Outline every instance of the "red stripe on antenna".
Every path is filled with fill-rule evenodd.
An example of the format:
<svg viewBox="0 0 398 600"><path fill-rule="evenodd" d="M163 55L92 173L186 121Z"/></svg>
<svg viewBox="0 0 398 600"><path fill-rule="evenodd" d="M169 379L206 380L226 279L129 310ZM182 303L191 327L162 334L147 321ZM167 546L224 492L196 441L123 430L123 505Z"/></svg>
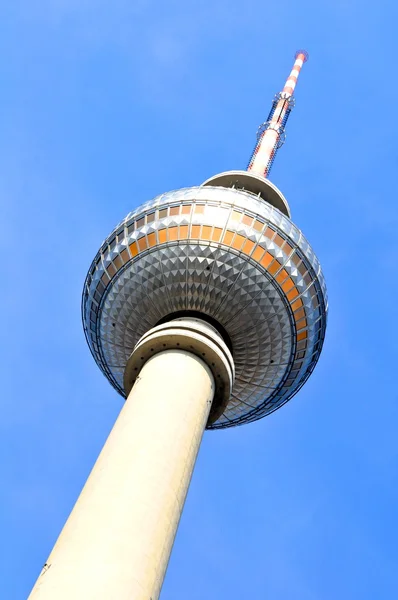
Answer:
<svg viewBox="0 0 398 600"><path fill-rule="evenodd" d="M307 62L309 58L309 53L305 50L298 50L295 55L295 59L296 59L300 57L304 62Z"/></svg>

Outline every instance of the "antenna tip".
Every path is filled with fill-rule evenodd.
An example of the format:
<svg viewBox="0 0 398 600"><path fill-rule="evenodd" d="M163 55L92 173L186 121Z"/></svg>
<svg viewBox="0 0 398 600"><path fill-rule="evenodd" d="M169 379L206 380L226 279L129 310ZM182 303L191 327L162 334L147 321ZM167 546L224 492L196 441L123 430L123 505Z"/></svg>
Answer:
<svg viewBox="0 0 398 600"><path fill-rule="evenodd" d="M304 63L309 59L309 55L307 51L301 49L297 51L295 55L295 59L301 57Z"/></svg>

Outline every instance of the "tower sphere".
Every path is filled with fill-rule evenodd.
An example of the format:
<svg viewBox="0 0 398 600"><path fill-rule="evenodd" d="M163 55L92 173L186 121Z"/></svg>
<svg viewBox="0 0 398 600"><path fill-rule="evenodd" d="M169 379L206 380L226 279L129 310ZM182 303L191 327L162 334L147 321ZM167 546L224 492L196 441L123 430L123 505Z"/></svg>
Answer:
<svg viewBox="0 0 398 600"><path fill-rule="evenodd" d="M85 281L82 305L83 323L88 344L96 362L115 389L124 397L129 393L124 389L123 378L127 362L136 344L147 331L160 323L182 316L198 316L214 324L230 347L235 365L235 381L229 400L222 413L213 411L207 424L207 429L220 429L256 420L278 409L299 390L312 372L320 355L325 334L327 310L326 289L320 265L306 238L290 219L289 207L281 192L266 179L256 174L236 171L215 176L200 186L181 189L160 195L129 213L104 241L92 263Z"/></svg>

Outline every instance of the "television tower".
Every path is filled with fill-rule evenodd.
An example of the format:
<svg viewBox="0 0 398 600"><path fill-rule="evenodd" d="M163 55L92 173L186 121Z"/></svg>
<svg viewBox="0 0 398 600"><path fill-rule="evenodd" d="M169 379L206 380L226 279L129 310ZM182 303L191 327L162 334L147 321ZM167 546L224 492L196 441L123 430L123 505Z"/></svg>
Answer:
<svg viewBox="0 0 398 600"><path fill-rule="evenodd" d="M301 231L292 223L287 199L267 178L278 149L285 139L284 127L294 105L293 95L299 73L308 55L300 50L284 89L275 98L267 120L259 129L258 140L246 171L230 171L215 175L199 186L165 193L131 211L103 242L90 267L84 286L82 305L84 331L93 357L104 375L126 401L92 471L30 595L31 600L154 600L158 599L204 429L225 429L256 420L281 407L301 388L313 370L320 355L325 334L327 310L326 289L319 262Z"/></svg>

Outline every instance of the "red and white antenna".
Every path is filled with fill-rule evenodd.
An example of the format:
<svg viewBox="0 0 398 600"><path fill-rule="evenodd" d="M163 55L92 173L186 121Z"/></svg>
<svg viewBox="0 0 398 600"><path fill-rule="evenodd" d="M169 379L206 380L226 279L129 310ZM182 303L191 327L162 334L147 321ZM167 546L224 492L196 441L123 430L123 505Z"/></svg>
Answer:
<svg viewBox="0 0 398 600"><path fill-rule="evenodd" d="M268 176L277 152L283 144L285 140L285 126L291 111L294 106L294 98L293 96L299 74L303 65L308 59L308 53L304 50L300 50L296 52L294 65L282 91L275 96L271 110L266 121L259 127L257 135L257 142L250 160L247 170L260 175L264 177Z"/></svg>

